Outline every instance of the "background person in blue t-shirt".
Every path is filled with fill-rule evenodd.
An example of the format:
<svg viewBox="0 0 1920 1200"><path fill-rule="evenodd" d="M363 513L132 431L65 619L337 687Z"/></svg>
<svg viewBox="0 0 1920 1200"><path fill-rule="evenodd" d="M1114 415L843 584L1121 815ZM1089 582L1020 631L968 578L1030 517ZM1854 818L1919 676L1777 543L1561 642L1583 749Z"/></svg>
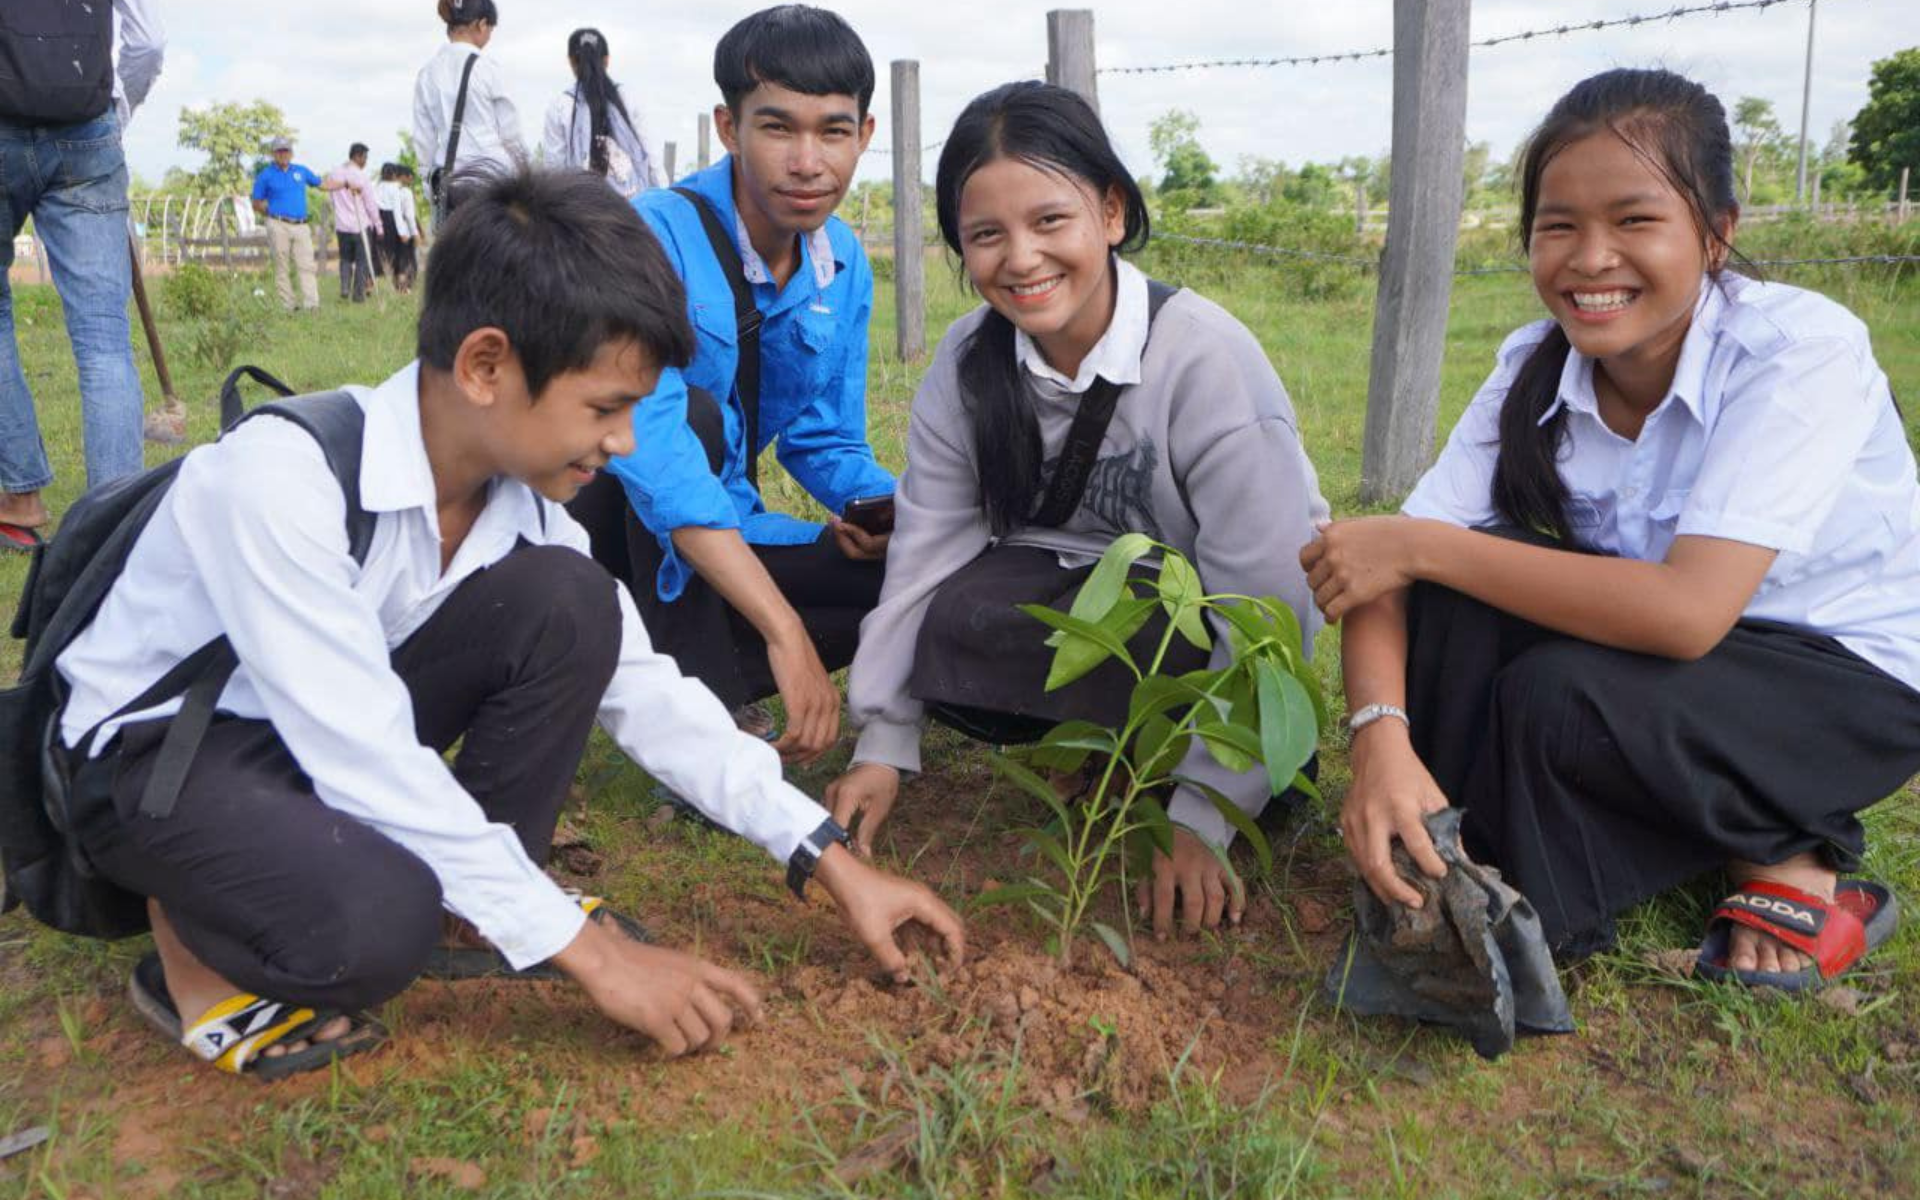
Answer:
<svg viewBox="0 0 1920 1200"><path fill-rule="evenodd" d="M789 721L777 746L790 761L810 761L839 736L839 697L826 672L850 662L861 619L879 599L887 534L868 532L838 517L852 501L892 497L895 478L878 464L866 439L865 376L872 275L854 232L833 216L875 127L868 109L875 78L869 52L844 20L822 9L785 4L750 15L730 30L715 49L715 78L724 98L713 117L728 156L670 189L649 190L634 200L685 283L699 350L688 368L663 371L658 388L635 410L636 448L575 502L574 513L592 533L595 557L630 585L655 644L729 703L745 729L772 723L747 703L779 692ZM769 444L783 467L832 515L825 526L765 510L753 466ZM744 410L737 385L740 338L728 267L742 271L761 319L757 422ZM731 239L724 263L702 223L704 205Z"/></svg>
<svg viewBox="0 0 1920 1200"><path fill-rule="evenodd" d="M294 311L294 298L287 271L289 256L299 277L302 310L318 311L319 302L313 244L308 222L308 188L330 190L338 184L329 185L307 167L293 162L293 143L286 137L276 137L270 144L271 161L257 174L251 194L254 210L265 217L276 291L283 309Z"/></svg>

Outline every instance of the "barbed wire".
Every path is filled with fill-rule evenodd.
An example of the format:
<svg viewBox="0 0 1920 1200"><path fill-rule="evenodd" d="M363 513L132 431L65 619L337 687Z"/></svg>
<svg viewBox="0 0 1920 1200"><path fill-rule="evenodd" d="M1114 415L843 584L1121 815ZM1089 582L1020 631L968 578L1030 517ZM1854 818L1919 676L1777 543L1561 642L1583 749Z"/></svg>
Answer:
<svg viewBox="0 0 1920 1200"><path fill-rule="evenodd" d="M894 152L891 147L870 147L865 153L883 156L891 156ZM943 139L924 145L920 149L923 154L938 149L944 145L947 139Z"/></svg>
<svg viewBox="0 0 1920 1200"><path fill-rule="evenodd" d="M1154 241L1168 241L1211 248L1236 250L1261 256L1335 262L1370 270L1378 267L1378 259L1357 256L1273 246L1267 244L1165 233L1155 235ZM1920 255L1895 255L1881 254L1810 258L1750 260L1753 266L1771 268L1829 265L1893 265L1920 264ZM1458 269L1453 270L1455 277L1526 273L1530 269L1521 263Z"/></svg>
<svg viewBox="0 0 1920 1200"><path fill-rule="evenodd" d="M1518 32L1470 42L1475 48L1492 47L1514 42L1665 21L1703 14L1719 15L1742 9L1763 9L1777 5L1793 3L1797 0L1721 0L1714 3L1678 6L1663 12L1563 24ZM1387 48L1279 57L1202 60L1152 65L1097 68L1097 75L1150 74L1228 68L1264 68L1314 65L1392 56L1394 50Z"/></svg>

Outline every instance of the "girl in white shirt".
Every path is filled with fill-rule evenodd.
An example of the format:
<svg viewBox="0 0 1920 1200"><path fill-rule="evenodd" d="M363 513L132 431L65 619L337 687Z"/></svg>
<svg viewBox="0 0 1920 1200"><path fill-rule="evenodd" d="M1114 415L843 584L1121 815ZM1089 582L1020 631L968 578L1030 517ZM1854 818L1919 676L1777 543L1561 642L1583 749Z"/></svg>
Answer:
<svg viewBox="0 0 1920 1200"><path fill-rule="evenodd" d="M380 181L375 187L375 194L382 221L382 256L390 269L393 283L398 294L408 294L417 269L415 242L418 232L415 203L410 181L411 171L398 164L383 164Z"/></svg>
<svg viewBox="0 0 1920 1200"><path fill-rule="evenodd" d="M1563 957L1605 948L1620 910L1701 874L1724 869L1736 886L1711 918L1699 962L1704 975L1797 990L1832 979L1890 933L1896 909L1884 888L1838 875L1858 866L1865 838L1856 815L1920 772L1920 489L1900 418L1861 321L1818 294L1727 273L1738 215L1725 110L1704 88L1667 71L1614 70L1581 82L1551 110L1524 157L1520 227L1537 291L1553 318L1516 331L1501 349L1498 366L1399 515L1335 522L1300 555L1327 619L1344 621L1344 667L1355 738L1341 830L1365 879L1382 901L1418 902L1388 857L1395 837L1429 875L1443 874L1421 817L1457 803L1469 851L1501 868L1538 909L1550 942Z"/></svg>
<svg viewBox="0 0 1920 1200"><path fill-rule="evenodd" d="M453 175L468 172L508 173L529 162L516 109L510 100L499 64L481 55L499 21L495 0L439 0L438 11L447 28L448 43L422 68L416 80L412 136L414 147L428 175L429 191L437 207L444 208L445 186ZM463 76L467 74L469 60L473 61L451 165L448 153Z"/></svg>
<svg viewBox="0 0 1920 1200"><path fill-rule="evenodd" d="M590 170L606 179L616 193L627 199L658 184L651 157L618 87L606 74L610 56L604 35L592 28L579 28L570 35L566 52L576 81L553 101L546 115L542 148L542 162L549 167L565 166Z"/></svg>

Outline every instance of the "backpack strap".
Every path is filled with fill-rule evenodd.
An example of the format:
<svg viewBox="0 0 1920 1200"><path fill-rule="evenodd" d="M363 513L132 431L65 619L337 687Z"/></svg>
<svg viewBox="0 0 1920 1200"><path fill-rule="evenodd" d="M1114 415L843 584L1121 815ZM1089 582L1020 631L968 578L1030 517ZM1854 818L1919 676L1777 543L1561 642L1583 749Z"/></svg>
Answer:
<svg viewBox="0 0 1920 1200"><path fill-rule="evenodd" d="M138 697L121 708L112 719L143 710L175 695L183 695L181 706L168 727L141 797L139 812L146 817L163 818L171 814L188 771L213 718L217 701L239 663L228 638L222 635L181 661ZM276 401L251 410L232 423L236 426L265 412L299 425L319 444L345 498L348 550L356 564L364 565L377 519L361 503L359 486L365 411L349 393L338 391Z"/></svg>
<svg viewBox="0 0 1920 1200"><path fill-rule="evenodd" d="M1118 400L1124 388L1098 376L1080 400L1045 496L1030 524L1051 527L1061 526L1078 508L1106 432L1117 408ZM1162 308L1179 288L1148 279L1148 337Z"/></svg>
<svg viewBox="0 0 1920 1200"><path fill-rule="evenodd" d="M714 208L704 198L690 188L674 187L673 191L689 201L698 213L712 250L727 279L735 301L738 359L734 389L745 416L746 434L746 470L749 483L758 491L757 470L759 446L759 418L762 363L760 334L763 320L745 276L739 250Z"/></svg>
<svg viewBox="0 0 1920 1200"><path fill-rule="evenodd" d="M447 201L463 126L471 75L480 56L477 51L469 55L463 67L450 124L446 152L443 166L435 172L430 180L435 205L444 211L448 208Z"/></svg>

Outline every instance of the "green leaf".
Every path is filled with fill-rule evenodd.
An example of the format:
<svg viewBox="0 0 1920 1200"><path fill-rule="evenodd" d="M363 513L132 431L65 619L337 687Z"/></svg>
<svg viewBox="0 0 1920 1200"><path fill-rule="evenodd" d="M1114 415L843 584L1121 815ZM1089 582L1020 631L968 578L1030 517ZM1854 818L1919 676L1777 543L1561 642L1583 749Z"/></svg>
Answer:
<svg viewBox="0 0 1920 1200"><path fill-rule="evenodd" d="M1266 619L1264 611L1257 606L1243 601L1235 600L1222 602L1213 606L1213 610L1229 624L1231 633L1238 636L1230 640L1240 643L1235 647L1243 654L1256 645L1274 636L1270 622Z"/></svg>
<svg viewBox="0 0 1920 1200"><path fill-rule="evenodd" d="M1302 773L1296 773L1289 786L1305 795L1317 804L1324 804L1324 798L1316 783Z"/></svg>
<svg viewBox="0 0 1920 1200"><path fill-rule="evenodd" d="M1160 777L1169 772L1185 758L1191 735L1178 734L1176 724L1162 714L1147 717L1134 741L1133 760L1138 766L1138 778L1149 780Z"/></svg>
<svg viewBox="0 0 1920 1200"><path fill-rule="evenodd" d="M1043 742L1023 751L1023 757L1034 766L1050 771L1065 774L1071 774L1082 770L1092 753L1088 750L1077 746L1050 746Z"/></svg>
<svg viewBox="0 0 1920 1200"><path fill-rule="evenodd" d="M1129 532L1114 539L1079 590L1070 609L1070 615L1089 622L1097 622L1108 613L1125 592L1131 565L1153 548L1153 540L1143 533Z"/></svg>
<svg viewBox="0 0 1920 1200"><path fill-rule="evenodd" d="M1093 929L1113 954L1123 968L1130 968L1132 959L1131 948L1121 934L1106 923L1096 921L1090 923Z"/></svg>
<svg viewBox="0 0 1920 1200"><path fill-rule="evenodd" d="M1248 771L1261 757L1259 737L1251 731L1218 719L1199 723L1196 733L1203 741L1215 761L1228 770L1237 773Z"/></svg>
<svg viewBox="0 0 1920 1200"><path fill-rule="evenodd" d="M1040 899L1059 900L1057 889L1051 886L1035 883L1005 885L983 891L968 902L967 907L973 909L1024 902Z"/></svg>
<svg viewBox="0 0 1920 1200"><path fill-rule="evenodd" d="M1186 558L1175 551L1167 550L1163 557L1157 587L1161 604L1172 624L1190 643L1203 650L1210 650L1212 643L1203 618L1204 589L1199 576Z"/></svg>
<svg viewBox="0 0 1920 1200"><path fill-rule="evenodd" d="M1142 793L1135 798L1133 811L1137 818L1137 826L1148 834L1153 844L1161 853L1171 856L1173 848L1173 826L1164 807L1157 798L1150 793Z"/></svg>
<svg viewBox="0 0 1920 1200"><path fill-rule="evenodd" d="M1177 704L1186 704L1205 699L1206 693L1182 677L1177 678L1160 675L1149 675L1136 684L1130 700L1127 723L1134 726L1150 713L1164 713Z"/></svg>
<svg viewBox="0 0 1920 1200"><path fill-rule="evenodd" d="M1072 860L1061 841L1045 830L1032 828L1024 828L1015 831L1017 835L1042 852L1069 881L1077 876Z"/></svg>
<svg viewBox="0 0 1920 1200"><path fill-rule="evenodd" d="M1112 634L1124 644L1130 642L1146 623L1150 615L1158 606L1156 601L1150 597L1123 599L1099 622L1100 627Z"/></svg>
<svg viewBox="0 0 1920 1200"><path fill-rule="evenodd" d="M1111 757L1117 749L1117 737L1110 731L1085 720L1070 720L1054 727L1036 745L1024 752L1023 758L1037 767L1064 773L1072 773L1083 769L1091 755L1096 754Z"/></svg>
<svg viewBox="0 0 1920 1200"><path fill-rule="evenodd" d="M1052 806L1059 805L1059 799L1052 785L1021 763L1001 752L990 752L989 759L994 770L1022 790Z"/></svg>
<svg viewBox="0 0 1920 1200"><path fill-rule="evenodd" d="M1270 661L1262 658L1255 666L1259 703L1259 735L1261 751L1272 792L1278 795L1313 754L1318 732L1315 710L1308 692L1294 676L1284 672Z"/></svg>
<svg viewBox="0 0 1920 1200"><path fill-rule="evenodd" d="M1189 643L1202 650L1211 651L1213 642L1205 621L1203 608L1198 606L1181 609L1173 619L1174 626Z"/></svg>
<svg viewBox="0 0 1920 1200"><path fill-rule="evenodd" d="M1270 843L1253 819L1216 788L1202 781L1186 776L1175 776L1175 780L1182 786L1191 788L1209 800L1220 814L1237 833L1244 837L1252 848L1264 873L1272 870L1272 853Z"/></svg>
<svg viewBox="0 0 1920 1200"><path fill-rule="evenodd" d="M1304 661L1304 638L1298 618L1293 609L1283 601L1272 597L1263 597L1256 601L1268 619L1278 640L1289 652L1295 661Z"/></svg>
<svg viewBox="0 0 1920 1200"><path fill-rule="evenodd" d="M1103 627L1038 604L1021 604L1019 610L1068 635L1056 652L1045 687L1050 692L1083 676L1110 656L1120 658L1137 678L1140 673L1126 647L1125 642Z"/></svg>

